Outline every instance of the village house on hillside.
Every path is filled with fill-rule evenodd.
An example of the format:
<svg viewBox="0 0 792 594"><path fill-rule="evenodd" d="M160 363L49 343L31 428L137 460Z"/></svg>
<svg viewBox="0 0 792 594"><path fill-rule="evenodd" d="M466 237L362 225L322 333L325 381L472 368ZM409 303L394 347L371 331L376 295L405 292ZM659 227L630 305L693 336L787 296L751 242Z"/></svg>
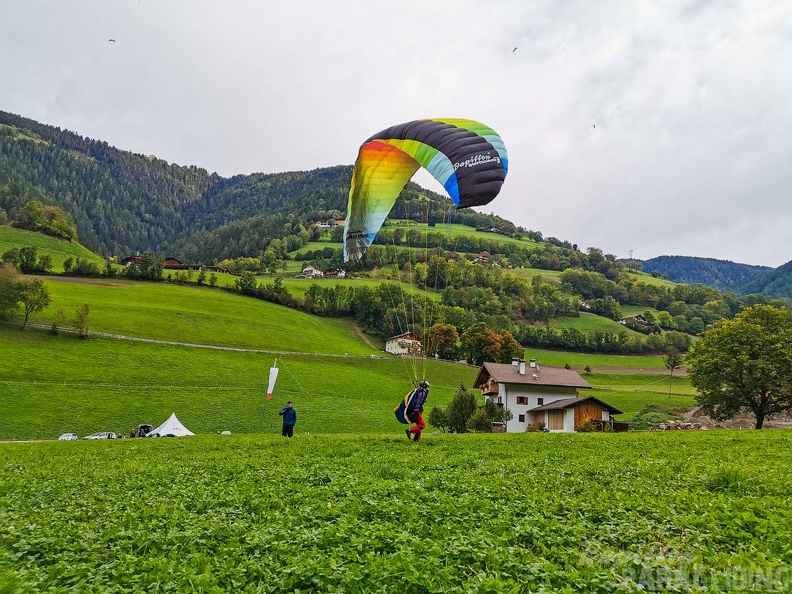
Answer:
<svg viewBox="0 0 792 594"><path fill-rule="evenodd" d="M307 278L319 278L324 277L324 272L310 265L303 268L302 272L299 276Z"/></svg>
<svg viewBox="0 0 792 594"><path fill-rule="evenodd" d="M344 226L345 222L345 219L336 219L332 218L330 219L317 221L314 225L318 228L334 228L340 226Z"/></svg>
<svg viewBox="0 0 792 594"><path fill-rule="evenodd" d="M574 370L550 367L539 367L532 358L527 368L525 361L514 359L512 365L484 362L474 383L474 388L479 388L484 396L512 412L513 418L506 426L507 432L523 432L531 428L539 427L540 422L550 432L575 432L587 418L602 429L606 423L612 430L626 430L627 424L614 422L611 415L622 414L620 410L592 396L579 397L579 389L591 389L590 385Z"/></svg>
<svg viewBox="0 0 792 594"><path fill-rule="evenodd" d="M385 351L392 354L399 355L420 355L422 351L422 346L420 341L414 333L408 332L402 334L390 337L386 341Z"/></svg>
<svg viewBox="0 0 792 594"><path fill-rule="evenodd" d="M211 266L207 266L192 264L187 264L173 257L165 257L163 260L163 269L168 270L201 270L231 274L227 267ZM143 258L139 253L122 259L120 262L121 265L128 267L134 264L140 264Z"/></svg>
<svg viewBox="0 0 792 594"><path fill-rule="evenodd" d="M648 322L645 317L641 314L622 317L618 322L623 325L631 327L640 327L642 328L648 326Z"/></svg>

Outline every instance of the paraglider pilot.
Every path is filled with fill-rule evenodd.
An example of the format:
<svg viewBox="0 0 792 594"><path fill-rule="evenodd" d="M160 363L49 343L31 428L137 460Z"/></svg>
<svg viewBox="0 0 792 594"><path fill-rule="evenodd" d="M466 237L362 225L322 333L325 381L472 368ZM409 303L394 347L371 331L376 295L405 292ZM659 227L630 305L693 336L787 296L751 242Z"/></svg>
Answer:
<svg viewBox="0 0 792 594"><path fill-rule="evenodd" d="M422 414L423 412L423 406L428 397L430 386L429 381L421 380L418 386L411 394L409 398L409 405L406 412L407 419L415 425L405 431L408 438L416 442L420 441L425 424Z"/></svg>
<svg viewBox="0 0 792 594"><path fill-rule="evenodd" d="M293 408L291 401L288 401L286 406L279 411L279 416L283 416L282 436L291 438L293 435L294 427L297 421L297 416L296 409Z"/></svg>

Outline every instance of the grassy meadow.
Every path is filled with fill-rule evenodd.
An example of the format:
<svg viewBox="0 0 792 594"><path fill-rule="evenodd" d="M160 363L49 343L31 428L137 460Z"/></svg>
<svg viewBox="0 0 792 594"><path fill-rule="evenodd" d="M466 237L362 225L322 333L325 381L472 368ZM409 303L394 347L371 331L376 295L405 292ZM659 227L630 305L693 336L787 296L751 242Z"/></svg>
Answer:
<svg viewBox="0 0 792 594"><path fill-rule="evenodd" d="M141 423L160 424L174 411L188 428L197 433L215 433L224 429L237 433L280 432L280 422L277 411L291 398L299 413L298 432L322 433L400 431L392 411L410 387L409 379L416 371L432 379L431 405L445 406L463 381L470 388L478 369L464 365L425 361L418 370L404 368L411 360L365 356L279 355L271 353L201 348L101 338L79 340L74 336L0 326L0 343L3 353L0 363L0 419L0 439L52 439L64 432L76 432L80 437L96 431L113 431L124 434ZM277 359L280 372L272 402L265 401L269 368Z"/></svg>
<svg viewBox="0 0 792 594"><path fill-rule="evenodd" d="M429 377L433 384L431 405L445 406L461 383L471 387L478 370L464 365L382 357L382 340L362 336L352 320L319 318L259 300L207 287L110 279L79 279L44 277L54 301L31 322L48 326L59 308L70 317L81 304L89 304L91 331L158 342L131 341L94 335L88 340L32 328L22 331L13 324L0 326L0 388L4 396L0 401L0 439L51 439L64 432L89 433L105 429L125 434L139 423L157 424L175 411L186 425L200 434L228 430L237 433L278 431L276 411L287 398L299 403L300 431L326 433L349 431L351 416L353 429L364 432L394 431L392 409L410 386L409 377ZM674 378L672 398L666 402L667 379L660 357L627 357L526 350L526 358L537 358L541 364L591 368L593 373L583 375L596 388L591 392L622 410L626 420L652 402L692 407L692 392L684 376ZM274 402L264 403L267 371L277 357L281 371ZM614 367L634 368L620 375L612 373ZM597 367L610 368L602 374Z"/></svg>
<svg viewBox="0 0 792 594"><path fill-rule="evenodd" d="M207 287L110 279L79 279L63 277L43 277L52 297L52 302L49 308L35 317L35 323L49 324L58 308L70 316L83 304L90 305L91 330L137 337L233 347L288 351L367 355L379 353L363 342L350 324L318 317L249 297Z"/></svg>
<svg viewBox="0 0 792 594"><path fill-rule="evenodd" d="M605 317L585 312L581 312L578 317L564 317L556 318L551 321L551 325L556 328L573 328L585 332L599 331L617 333L622 332L626 332L629 336L643 340L644 335L626 327L618 322Z"/></svg>
<svg viewBox="0 0 792 594"><path fill-rule="evenodd" d="M49 236L40 233L17 228L6 225L0 225L0 255L11 249L33 246L38 247L37 256L47 255L51 257L53 266L52 271L56 273L62 272L64 260L70 257L75 261L79 257L96 263L100 266L104 266L104 259L79 244Z"/></svg>
<svg viewBox="0 0 792 594"><path fill-rule="evenodd" d="M792 437L782 430L614 434L429 435L418 445L396 435L297 435L291 441L270 435L206 435L182 439L0 444L0 589L4 592L381 592L385 593L622 592L789 592L792 587L792 511L787 500L792 471L787 459Z"/></svg>

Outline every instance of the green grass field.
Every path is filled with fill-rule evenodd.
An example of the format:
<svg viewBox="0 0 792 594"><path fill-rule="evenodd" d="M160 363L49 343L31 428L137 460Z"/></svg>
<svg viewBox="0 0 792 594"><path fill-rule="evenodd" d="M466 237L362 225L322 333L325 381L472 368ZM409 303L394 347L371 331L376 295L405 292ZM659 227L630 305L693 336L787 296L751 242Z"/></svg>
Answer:
<svg viewBox="0 0 792 594"><path fill-rule="evenodd" d="M505 274L509 274L520 278L529 280L535 276L540 276L543 281L560 284L561 271L557 271L531 268L523 267L525 268L518 268L508 269L504 271Z"/></svg>
<svg viewBox="0 0 792 594"><path fill-rule="evenodd" d="M330 319L317 317L292 309L209 287L106 279L80 279L43 277L53 299L50 307L35 317L34 322L48 325L57 309L63 309L70 317L83 304L89 304L91 327L95 331L147 338L233 347L254 348L287 351L366 355L378 352L365 345L352 327Z"/></svg>
<svg viewBox="0 0 792 594"><path fill-rule="evenodd" d="M125 433L140 423L161 424L173 411L195 433L213 433L221 431L264 433L280 431L277 411L291 398L300 414L299 431L329 433L348 431L399 431L392 410L411 387L408 379L418 373L432 379L432 405L445 406L462 382L470 388L478 370L464 365L387 357L291 355L212 349L99 338L80 340L73 336L0 326L0 343L4 354L0 361L0 419L0 439L51 439L65 432L75 432L81 436L101 430ZM265 402L268 371L277 358L280 373L272 402Z"/></svg>
<svg viewBox="0 0 792 594"><path fill-rule="evenodd" d="M601 368L621 367L638 369L659 368L664 368L663 357L658 355L614 355L591 353L578 353L564 351L528 348L524 350L526 361L534 357L541 364L560 366L568 364L576 369L583 370L587 365L594 370Z"/></svg>
<svg viewBox="0 0 792 594"><path fill-rule="evenodd" d="M350 395L366 395L356 408L361 414L354 426L367 431L393 431L392 409L409 387L409 378L419 375L433 378L432 405L445 406L461 382L470 387L478 370L461 365L421 361L370 358L381 355L381 339L368 347L352 321L319 318L251 298L205 287L100 279L47 278L53 301L50 307L32 320L47 325L58 308L70 315L85 302L91 307L91 331L148 339L234 348L326 354L337 357L291 354L279 356L283 370L278 387L279 402L291 397L300 404L302 430L321 433L346 430ZM278 431L273 402L268 408L262 400L267 371L277 355L273 353L210 349L94 337L84 342L70 335L53 336L46 331L5 326L0 328L4 356L0 361L0 385L8 396L0 402L0 439L52 438L70 430L82 435L103 429L124 433L141 422L156 424L175 411L187 426L202 434L226 429L236 432ZM571 365L581 371L587 364L596 372L585 376L598 389L596 394L624 411L626 420L648 403L663 402L666 383L662 375L650 377L597 373L597 367L661 367L661 357L624 357L526 350L526 358L539 358L540 364ZM675 378L674 403L692 406L691 391L680 384L687 379ZM423 369L405 369L407 362ZM641 385L660 382L656 388Z"/></svg>
<svg viewBox="0 0 792 594"><path fill-rule="evenodd" d="M613 320L597 315L585 312L581 312L578 317L564 317L556 318L551 321L551 325L556 328L573 328L583 332L592 332L597 331L617 333L625 331L629 336L643 340L644 335L626 327Z"/></svg>
<svg viewBox="0 0 792 594"><path fill-rule="evenodd" d="M655 315L660 312L654 308L645 306L641 306L621 305L620 308L623 316L626 316L642 314L647 311L648 311Z"/></svg>
<svg viewBox="0 0 792 594"><path fill-rule="evenodd" d="M3 592L381 592L385 593L622 592L789 592L792 588L792 510L787 501L792 468L787 462L792 440L784 430L614 434L429 435L418 445L398 435L297 435L291 440L269 435L85 442L0 444L0 587Z"/></svg>
<svg viewBox="0 0 792 594"><path fill-rule="evenodd" d="M630 276L639 282L643 282L644 284L649 285L669 287L674 286L672 285L676 284L668 280L662 278L658 278L646 273L640 272L630 273Z"/></svg>
<svg viewBox="0 0 792 594"><path fill-rule="evenodd" d="M0 255L13 248L18 248L33 246L38 247L37 256L47 255L51 257L53 266L52 271L56 273L62 272L64 259L71 257L74 261L79 257L97 263L100 267L104 265L104 259L77 243L73 243L36 232L16 228L9 225L0 225Z"/></svg>

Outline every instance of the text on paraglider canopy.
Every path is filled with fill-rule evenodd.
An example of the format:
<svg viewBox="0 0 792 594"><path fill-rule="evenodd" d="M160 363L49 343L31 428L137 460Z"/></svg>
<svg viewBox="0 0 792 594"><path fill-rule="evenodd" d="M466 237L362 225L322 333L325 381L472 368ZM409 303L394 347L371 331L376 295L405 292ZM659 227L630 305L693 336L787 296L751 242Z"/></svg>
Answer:
<svg viewBox="0 0 792 594"><path fill-rule="evenodd" d="M500 163L501 161L500 157L496 155L480 154L460 162L454 163L453 167L455 171L463 167L473 167L488 163Z"/></svg>

